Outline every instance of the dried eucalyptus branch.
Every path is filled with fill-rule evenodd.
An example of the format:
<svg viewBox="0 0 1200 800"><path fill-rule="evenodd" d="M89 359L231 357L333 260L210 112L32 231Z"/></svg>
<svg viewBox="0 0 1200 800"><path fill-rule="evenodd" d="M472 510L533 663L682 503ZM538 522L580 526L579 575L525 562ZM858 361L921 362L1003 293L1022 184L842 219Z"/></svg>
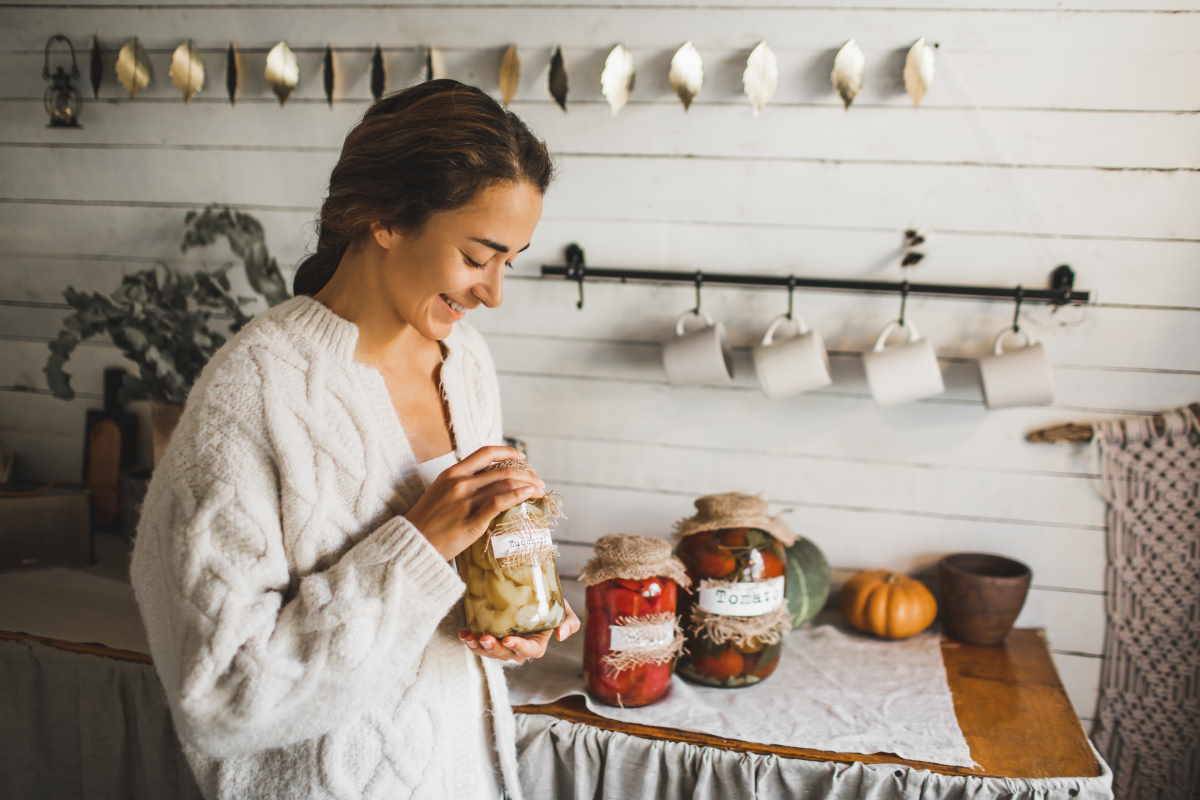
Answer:
<svg viewBox="0 0 1200 800"><path fill-rule="evenodd" d="M225 238L233 252L242 260L247 278L252 288L266 299L269 305L273 306L288 299L291 295L277 262L268 252L262 226L258 220L250 215L227 206L211 204L199 212L189 211L185 218L187 226L181 246L183 252L193 247L210 245L220 238Z"/></svg>
<svg viewBox="0 0 1200 800"><path fill-rule="evenodd" d="M253 297L231 297L227 272L233 265L225 265L214 270L182 273L160 263L157 267L125 275L120 286L110 296L97 292L80 292L68 286L63 296L75 311L64 319L62 330L49 347L51 351L44 368L49 387L55 396L67 400L75 397L65 365L80 342L105 332L139 371L139 375L126 381L122 401L147 398L169 403L182 403L206 362L226 341L225 335L210 326L214 319L229 320L229 332L236 332L252 318L240 306L254 301Z"/></svg>

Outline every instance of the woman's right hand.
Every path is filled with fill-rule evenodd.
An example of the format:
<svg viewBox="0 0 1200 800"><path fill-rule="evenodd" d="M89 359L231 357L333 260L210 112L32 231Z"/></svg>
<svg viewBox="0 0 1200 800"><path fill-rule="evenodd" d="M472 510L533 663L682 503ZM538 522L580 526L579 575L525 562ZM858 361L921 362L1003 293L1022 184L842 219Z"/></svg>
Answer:
<svg viewBox="0 0 1200 800"><path fill-rule="evenodd" d="M545 495L545 485L529 465L479 472L495 461L509 459L524 460L519 451L509 446L485 446L443 471L429 486L404 516L420 530L446 560L450 560L466 549L485 532L494 517L527 499Z"/></svg>

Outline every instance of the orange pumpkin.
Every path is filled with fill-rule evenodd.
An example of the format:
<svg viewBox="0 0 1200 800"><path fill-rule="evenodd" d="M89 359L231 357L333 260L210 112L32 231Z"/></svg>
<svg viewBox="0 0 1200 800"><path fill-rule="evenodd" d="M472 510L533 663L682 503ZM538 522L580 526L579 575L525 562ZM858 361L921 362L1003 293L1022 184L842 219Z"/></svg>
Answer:
<svg viewBox="0 0 1200 800"><path fill-rule="evenodd" d="M841 607L851 625L858 629L884 638L901 639L912 636L926 629L936 617L937 607L935 598L921 582L901 574L883 570L867 570L855 574L843 587L841 595Z"/></svg>

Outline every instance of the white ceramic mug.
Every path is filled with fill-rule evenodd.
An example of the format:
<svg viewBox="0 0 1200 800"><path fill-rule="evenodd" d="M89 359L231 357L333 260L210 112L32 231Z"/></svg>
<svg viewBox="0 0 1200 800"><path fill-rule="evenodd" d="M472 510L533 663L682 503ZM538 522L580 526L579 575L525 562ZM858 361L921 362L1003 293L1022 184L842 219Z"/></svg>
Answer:
<svg viewBox="0 0 1200 800"><path fill-rule="evenodd" d="M980 359L978 364L985 402L990 409L1020 406L1051 405L1054 400L1054 389L1052 369L1043 345L1023 330L1017 331L1007 328L997 335L993 347L993 353ZM1018 334L1025 336L1025 346L1005 352L1004 347L1006 336Z"/></svg>
<svg viewBox="0 0 1200 800"><path fill-rule="evenodd" d="M753 348L752 356L758 380L764 394L772 399L785 397L832 384L828 357L822 338L818 332L809 328L803 319L797 316L791 319L782 314L769 325L759 345ZM795 328L795 335L775 342L775 333L781 326L789 323Z"/></svg>
<svg viewBox="0 0 1200 800"><path fill-rule="evenodd" d="M895 319L882 329L871 351L864 353L863 362L869 386L877 402L884 407L937 395L944 392L944 384L935 351L929 341L923 338L911 320L904 323L903 328L908 332L908 339L905 343L891 347L886 347L888 337L901 323Z"/></svg>
<svg viewBox="0 0 1200 800"><path fill-rule="evenodd" d="M669 382L673 384L704 384L733 385L732 357L728 346L723 322L714 323L709 315L690 310L680 315L675 324L674 336L663 344L663 363ZM688 332L686 324L690 318L703 319L705 326Z"/></svg>

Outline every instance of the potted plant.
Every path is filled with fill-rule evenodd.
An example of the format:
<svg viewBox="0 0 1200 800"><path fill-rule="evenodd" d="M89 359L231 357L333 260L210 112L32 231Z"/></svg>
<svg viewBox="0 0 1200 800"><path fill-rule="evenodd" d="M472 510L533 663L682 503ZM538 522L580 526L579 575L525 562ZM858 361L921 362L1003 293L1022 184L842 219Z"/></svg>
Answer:
<svg viewBox="0 0 1200 800"><path fill-rule="evenodd" d="M233 296L227 274L232 262L215 269L185 273L160 263L156 267L125 275L117 289L110 294L64 289L64 297L74 311L65 318L57 338L49 344L50 352L44 370L52 394L67 401L75 396L65 367L77 345L91 337L105 333L139 372L125 381L119 397L121 403L147 399L150 405L154 463L158 460L179 417L188 393L209 358L227 341L221 327L234 334L252 318L240 306L255 301L253 297ZM250 285L273 306L289 296L282 274L266 248L261 225L252 216L227 207L211 205L200 212L188 212L181 250L207 245L223 237L243 263Z"/></svg>

